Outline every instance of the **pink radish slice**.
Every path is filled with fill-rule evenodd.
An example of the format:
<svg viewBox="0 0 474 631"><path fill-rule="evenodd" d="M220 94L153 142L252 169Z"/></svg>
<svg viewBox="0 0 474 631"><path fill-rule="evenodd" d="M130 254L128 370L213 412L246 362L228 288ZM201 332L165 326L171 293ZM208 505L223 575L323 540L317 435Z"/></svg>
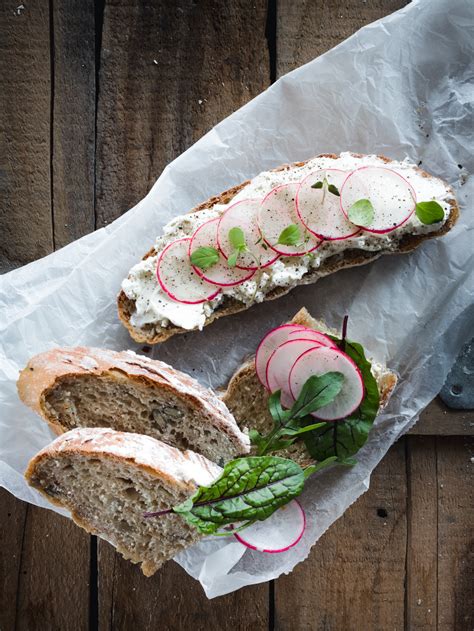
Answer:
<svg viewBox="0 0 474 631"><path fill-rule="evenodd" d="M253 256L247 252L243 252L239 257L237 263L237 268L248 270L254 270L268 266L278 259L279 255L266 245L263 241L257 222L257 216L260 205L260 200L252 199L248 199L235 203L226 210L221 217L218 225L217 234L217 239L219 247L226 260L234 250L229 240L229 231L233 228L241 228L245 236L245 241L248 248Z"/></svg>
<svg viewBox="0 0 474 631"><path fill-rule="evenodd" d="M298 543L301 539L304 533L306 526L306 518L304 510L297 500L291 500L289 503L279 508L271 515L263 521L258 521L239 532L234 534L237 540L247 547L257 551L271 553L279 553L287 551Z"/></svg>
<svg viewBox="0 0 474 631"><path fill-rule="evenodd" d="M300 339L293 339L281 344L271 355L267 363L266 376L267 381L270 392L281 390L281 403L283 407L289 408L293 405L295 398L291 392L289 384L289 376L291 368L299 357L308 350L320 347L319 343L312 340Z"/></svg>
<svg viewBox="0 0 474 631"><path fill-rule="evenodd" d="M301 256L316 249L321 244L321 240L310 234L297 216L295 203L296 193L299 187L299 183L289 183L275 188L262 200L258 215L258 225L265 241L273 250L284 256ZM301 243L295 246L278 244L278 240L283 230L292 224L296 224L300 229Z"/></svg>
<svg viewBox="0 0 474 631"><path fill-rule="evenodd" d="M242 270L236 267L232 268L228 266L227 262L220 252L220 258L218 262L210 268L204 271L197 267L193 266L194 271L207 282L220 286L235 286L251 278L255 272L251 270ZM200 247L210 247L217 248L217 229L219 218L215 218L208 221L200 226L192 236L189 246L189 256Z"/></svg>
<svg viewBox="0 0 474 631"><path fill-rule="evenodd" d="M311 188L316 182L321 182L326 178L329 184L335 185L339 192L347 176L347 172L337 169L321 169L310 174L302 181L296 195L296 208L298 216L307 229L321 239L336 240L346 239L360 233L360 228L349 221L340 208L340 198L325 188Z"/></svg>
<svg viewBox="0 0 474 631"><path fill-rule="evenodd" d="M347 217L350 208L355 202L361 199L369 199L374 208L374 218L370 225L362 227L366 231L376 233L385 233L393 230L406 222L415 210L416 196L414 189L408 181L394 170L384 167L361 167L348 175L342 187L340 201L341 208Z"/></svg>
<svg viewBox="0 0 474 631"><path fill-rule="evenodd" d="M316 418L323 420L335 420L347 417L359 407L364 395L364 386L362 376L359 369L352 359L338 349L323 347L310 349L298 357L290 371L289 382L292 396L296 399L308 378L314 375L321 375L328 372L341 372L345 377L341 391L332 402L312 414Z"/></svg>
<svg viewBox="0 0 474 631"><path fill-rule="evenodd" d="M196 274L190 262L189 255L189 248L190 238L184 238L172 242L162 251L158 259L157 266L157 275L158 281L162 289L169 297L178 302L189 304L198 304L213 299L221 290L221 289L205 281Z"/></svg>
<svg viewBox="0 0 474 631"><path fill-rule="evenodd" d="M326 335L318 331L313 330L308 328L303 330L294 331L290 332L288 336L288 340L295 339L295 338L312 340L319 343L320 345L334 348L338 348L336 343L332 340Z"/></svg>
<svg viewBox="0 0 474 631"><path fill-rule="evenodd" d="M292 324L286 324L270 330L261 341L257 349L255 359L255 367L258 378L264 387L268 389L268 386L266 378L266 372L268 360L277 347L288 339L289 334L293 332L302 331L306 330L305 326Z"/></svg>

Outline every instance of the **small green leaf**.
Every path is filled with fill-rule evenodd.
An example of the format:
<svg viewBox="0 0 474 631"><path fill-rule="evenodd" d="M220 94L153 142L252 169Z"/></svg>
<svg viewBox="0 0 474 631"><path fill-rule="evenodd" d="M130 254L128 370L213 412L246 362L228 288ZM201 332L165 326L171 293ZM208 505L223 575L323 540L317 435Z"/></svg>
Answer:
<svg viewBox="0 0 474 631"><path fill-rule="evenodd" d="M311 188L315 189L319 189L323 188L323 181L317 181L315 184L311 185Z"/></svg>
<svg viewBox="0 0 474 631"><path fill-rule="evenodd" d="M299 226L295 224L291 224L282 231L280 235L277 243L283 245L294 246L301 242L301 232Z"/></svg>
<svg viewBox="0 0 474 631"><path fill-rule="evenodd" d="M293 436L295 437L310 431L312 431L326 425L326 422L320 422L316 423L302 427L297 428L287 427L281 429L280 435L285 436Z"/></svg>
<svg viewBox="0 0 474 631"><path fill-rule="evenodd" d="M229 241L232 246L235 250L244 250L246 247L245 235L242 229L238 227L234 227L229 230L228 237Z"/></svg>
<svg viewBox="0 0 474 631"><path fill-rule="evenodd" d="M193 265L205 271L214 265L219 261L219 252L215 248L202 246L196 249L191 255L190 260Z"/></svg>
<svg viewBox="0 0 474 631"><path fill-rule="evenodd" d="M240 251L238 250L234 250L228 258L227 262L229 267L231 267L231 268L236 266L237 260L240 253Z"/></svg>
<svg viewBox="0 0 474 631"><path fill-rule="evenodd" d="M430 225L442 221L444 218L444 211L441 205L437 202L433 200L433 201L420 202L416 204L416 215L421 222L426 225Z"/></svg>
<svg viewBox="0 0 474 631"><path fill-rule="evenodd" d="M268 405L269 411L276 425L283 425L285 421L288 417L288 413L282 408L280 400L281 398L281 390L277 390L271 394L268 400Z"/></svg>
<svg viewBox="0 0 474 631"><path fill-rule="evenodd" d="M343 374L338 372L329 372L319 376L315 375L308 378L290 412L291 417L295 419L300 419L331 403L339 393L342 388L344 380Z"/></svg>
<svg viewBox="0 0 474 631"><path fill-rule="evenodd" d="M372 203L367 199L360 199L353 204L349 209L348 214L349 220L353 223L359 226L369 226L372 222L374 218L374 209Z"/></svg>
<svg viewBox="0 0 474 631"><path fill-rule="evenodd" d="M334 195L339 197L340 195L339 191L335 185L333 184L329 184L328 187L328 191Z"/></svg>

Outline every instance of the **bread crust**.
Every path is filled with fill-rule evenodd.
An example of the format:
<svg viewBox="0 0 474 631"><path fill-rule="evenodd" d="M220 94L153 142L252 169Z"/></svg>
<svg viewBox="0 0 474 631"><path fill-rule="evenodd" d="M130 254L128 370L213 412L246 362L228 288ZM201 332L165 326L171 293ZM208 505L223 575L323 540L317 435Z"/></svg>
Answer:
<svg viewBox="0 0 474 631"><path fill-rule="evenodd" d="M247 436L240 431L233 417L217 396L189 376L160 361L140 356L131 351L118 352L102 349L82 347L51 349L32 358L20 374L17 384L18 393L21 400L46 420L55 432L59 434L67 430L48 413L46 401L49 392L67 378L86 375L103 376L118 380L124 376L131 381L149 388L159 385L161 389L185 398L187 403L195 409L197 415L201 411L212 418L212 424L220 431L226 434L239 453L246 453L249 449Z"/></svg>
<svg viewBox="0 0 474 631"><path fill-rule="evenodd" d="M390 254L399 254L411 252L426 240L439 237L450 231L455 224L459 216L459 210L452 187L448 187L453 197L449 202L451 211L447 221L436 231L422 235L406 235L401 241L397 250L372 252L355 249L347 250L342 253L329 257L322 263L321 267L307 274L299 281L297 285L311 284L320 278L346 268L359 266L373 261L383 255ZM190 331L174 325L163 327L156 323L148 324L140 328L134 327L130 320L135 308L135 301L127 297L122 289L117 298L118 315L120 320L127 329L134 340L140 343L155 344L163 342L175 335ZM206 320L205 326L224 316L231 315L247 309L254 305L248 306L241 302L226 296L222 302ZM216 204L227 204L251 181L247 180L231 188L217 196L212 197L194 208L190 213L194 213L211 208ZM264 300L273 300L289 293L293 287L278 287L267 294ZM276 172L303 166L310 160L282 165L272 170ZM414 167L423 177L432 178L430 174L418 167ZM316 157L338 158L337 154L321 154ZM379 154L379 159L388 164L393 160ZM154 247L145 254L144 259L155 254ZM353 157L363 157L363 154L353 153Z"/></svg>

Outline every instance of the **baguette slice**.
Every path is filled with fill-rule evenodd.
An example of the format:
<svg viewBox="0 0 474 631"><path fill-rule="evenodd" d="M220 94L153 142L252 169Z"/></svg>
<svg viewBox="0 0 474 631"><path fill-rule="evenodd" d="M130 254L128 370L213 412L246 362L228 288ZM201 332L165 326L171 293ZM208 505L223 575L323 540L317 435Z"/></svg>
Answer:
<svg viewBox="0 0 474 631"><path fill-rule="evenodd" d="M221 472L221 468L201 456L190 451L182 452L150 437L100 428L81 428L65 433L37 454L30 462L25 474L28 484L42 493L50 502L70 510L74 521L88 532L107 540L127 559L140 564L144 575L151 576L166 561L201 537L200 533L175 513L153 518L145 518L144 513L169 508L183 501L194 493L199 485L209 485Z"/></svg>
<svg viewBox="0 0 474 631"><path fill-rule="evenodd" d="M240 427L248 427L266 434L273 428L273 421L268 409L268 401L269 393L261 384L256 374L255 367L255 358L252 357L240 367L232 377L223 396L223 401L234 416ZM386 406L397 383L397 376L384 366L372 363L372 371L377 382L380 396L380 411ZM304 307L294 317L291 322L333 335L338 335L337 331L329 329L324 323L314 319ZM285 450L280 451L278 455L293 459L303 466L310 464L311 460L302 442L297 442Z"/></svg>
<svg viewBox="0 0 474 631"><path fill-rule="evenodd" d="M117 352L102 349L78 347L74 348L53 349L33 357L20 375L17 386L21 400L48 421L57 433L80 427L110 427L116 430L143 433L181 449L189 448L216 462L224 462L249 451L249 438L240 431L233 417L218 397L189 376L174 369L163 362L142 357L131 351Z"/></svg>
<svg viewBox="0 0 474 631"><path fill-rule="evenodd" d="M358 266L374 261L384 254L408 253L416 248L426 240L442 236L451 230L459 217L459 210L454 193L450 187L446 185L452 196L449 200L450 214L446 221L437 230L424 234L406 234L400 239L397 249L383 249L376 251L371 251L359 249L348 249L333 255L324 260L321 266L308 272L298 281L298 285L310 284L315 282L320 278L346 268ZM117 300L119 318L136 342L152 344L160 343L177 334L189 332L188 330L172 324L163 327L159 322L147 324L141 327L137 327L132 324L131 319L135 309L135 301L127 296L122 289L119 294ZM224 299L206 319L205 326L224 316L231 315L247 309L254 303L248 305L226 295ZM251 180L247 180L231 188L217 196L212 197L189 212L194 213L213 208L217 204L228 204L243 189L249 184ZM293 287L277 287L265 295L265 300L272 300L287 294ZM303 161L276 167L275 172L303 166L309 161ZM436 179L432 175L415 166L412 168L427 179ZM321 154L317 157L328 158L336 160L339 156L335 154ZM389 166L393 161L384 156L377 156L381 161ZM143 256L143 260L156 254L155 249L153 248ZM352 153L354 158L364 158L362 154Z"/></svg>

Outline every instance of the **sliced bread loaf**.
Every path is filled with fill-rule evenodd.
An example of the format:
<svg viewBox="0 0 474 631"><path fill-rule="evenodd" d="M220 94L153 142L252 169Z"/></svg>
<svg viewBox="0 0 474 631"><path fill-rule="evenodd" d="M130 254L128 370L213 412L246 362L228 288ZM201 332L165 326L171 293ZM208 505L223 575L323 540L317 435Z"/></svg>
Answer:
<svg viewBox="0 0 474 631"><path fill-rule="evenodd" d="M79 427L110 427L116 430L143 433L181 449L189 448L216 462L222 463L250 450L248 438L238 427L235 420L221 400L210 390L203 387L195 380L160 361L148 359L130 351L121 352L92 348L73 348L53 349L33 357L20 375L18 382L18 393L23 402L37 412L59 432Z"/></svg>
<svg viewBox="0 0 474 631"><path fill-rule="evenodd" d="M231 379L223 396L223 401L234 416L239 426L255 429L264 434L268 433L273 427L273 421L268 409L268 401L269 393L261 384L256 374L254 357L252 357L238 369ZM396 375L385 367L378 364L372 363L372 371L378 385L380 397L380 410L386 405L395 387L397 380ZM299 324L316 330L338 336L338 332L330 329L322 322L314 319L304 307L294 317L291 322L295 324ZM303 442L297 442L279 454L297 461L303 466L309 463L309 457Z"/></svg>
<svg viewBox="0 0 474 631"><path fill-rule="evenodd" d="M127 559L140 564L144 574L149 577L166 561L199 539L201 534L176 514L168 514L160 517L144 518L145 513L169 508L181 502L194 493L198 486L210 484L220 474L221 468L201 456L190 451L182 452L150 437L100 428L92 429L82 428L65 433L41 451L30 461L25 476L29 484L43 494L49 501L70 511L74 521L88 532L107 540Z"/></svg>

